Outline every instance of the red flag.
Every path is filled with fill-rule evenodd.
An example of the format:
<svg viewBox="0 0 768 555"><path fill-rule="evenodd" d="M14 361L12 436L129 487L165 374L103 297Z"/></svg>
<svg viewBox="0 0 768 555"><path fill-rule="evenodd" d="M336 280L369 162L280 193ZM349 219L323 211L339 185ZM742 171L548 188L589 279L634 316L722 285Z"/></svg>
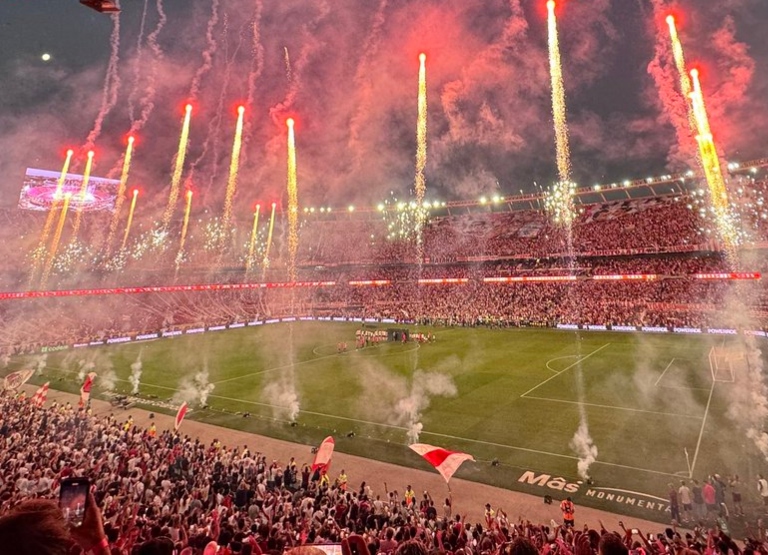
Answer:
<svg viewBox="0 0 768 555"><path fill-rule="evenodd" d="M25 369L23 370L16 371L5 376L3 384L3 389L8 390L15 390L25 383L34 375L35 371L34 369Z"/></svg>
<svg viewBox="0 0 768 555"><path fill-rule="evenodd" d="M329 467L333 453L335 444L334 440L332 436L328 436L323 441L317 451L311 468L313 473L318 469L324 469L327 471Z"/></svg>
<svg viewBox="0 0 768 555"><path fill-rule="evenodd" d="M49 387L49 382L44 383L30 399L31 405L38 407L42 407L47 399L47 395Z"/></svg>
<svg viewBox="0 0 768 555"><path fill-rule="evenodd" d="M183 420L187 412L187 404L185 401L179 408L176 415L175 420L175 431L178 431Z"/></svg>
<svg viewBox="0 0 768 555"><path fill-rule="evenodd" d="M92 388L94 379L98 375L94 372L90 372L86 377L80 391L80 396L79 407L83 407L87 406L90 397L90 393Z"/></svg>
<svg viewBox="0 0 768 555"><path fill-rule="evenodd" d="M468 453L450 451L442 448L426 444L410 444L411 449L420 455L432 465L442 475L447 483L453 475L458 469L462 463L468 460L475 461L474 457Z"/></svg>

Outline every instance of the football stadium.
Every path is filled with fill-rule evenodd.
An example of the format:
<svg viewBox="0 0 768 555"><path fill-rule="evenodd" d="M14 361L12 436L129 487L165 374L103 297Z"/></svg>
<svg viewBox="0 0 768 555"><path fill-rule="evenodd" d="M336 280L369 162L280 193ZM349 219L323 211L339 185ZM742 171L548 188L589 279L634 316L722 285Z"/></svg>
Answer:
<svg viewBox="0 0 768 555"><path fill-rule="evenodd" d="M60 545L91 553L241 553L450 555L533 554L738 553L765 549L768 441L768 296L764 276L768 263L768 161L748 85L764 86L748 20L767 16L750 6L710 8L655 0L628 10L563 2L490 2L488 6L390 5L355 7L300 1L290 7L212 0L188 13L170 0L129 4L94 0L55 10L74 25L94 25L104 40L91 64L56 69L81 84L105 80L84 96L51 92L76 86L59 83L17 113L9 107L5 162L24 182L1 206L3 267L0 273L0 553L61 553ZM620 133L606 131L620 116L591 107L585 96L618 98L621 87L605 80L618 72L639 83L622 63L596 63L590 28L604 49L618 44L624 18L643 21L632 48L647 84L634 100L653 98L653 117L640 102ZM47 118L35 137L21 122L25 113ZM627 177L616 168L646 168L658 175ZM67 124L68 145L46 144ZM194 56L179 51L170 34L196 50ZM501 80L525 75L528 82L501 86ZM0 110L16 101L10 92L0 96ZM331 20L349 22L350 31L338 33ZM30 13L16 7L19 25Z"/></svg>

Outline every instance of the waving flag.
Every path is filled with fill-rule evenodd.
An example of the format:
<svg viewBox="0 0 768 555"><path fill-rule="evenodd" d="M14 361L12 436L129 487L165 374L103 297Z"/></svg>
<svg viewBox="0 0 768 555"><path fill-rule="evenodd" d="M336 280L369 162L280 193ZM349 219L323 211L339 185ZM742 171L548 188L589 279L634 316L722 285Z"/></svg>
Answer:
<svg viewBox="0 0 768 555"><path fill-rule="evenodd" d="M318 469L323 469L328 470L334 450L335 444L334 440L332 436L328 436L323 441L317 451L311 468L313 473Z"/></svg>
<svg viewBox="0 0 768 555"><path fill-rule="evenodd" d="M38 407L42 407L47 399L47 395L49 387L49 382L44 383L30 399L31 405Z"/></svg>
<svg viewBox="0 0 768 555"><path fill-rule="evenodd" d="M86 377L80 391L80 400L78 406L82 408L87 406L90 398L90 394L93 384L94 379L98 375L94 372L90 372Z"/></svg>
<svg viewBox="0 0 768 555"><path fill-rule="evenodd" d="M36 371L33 369L25 369L10 373L4 378L3 385L3 390L16 390L29 380Z"/></svg>
<svg viewBox="0 0 768 555"><path fill-rule="evenodd" d="M473 456L467 453L451 451L438 447L426 444L415 443L408 446L414 451L420 455L435 468L443 477L447 483L464 461L475 461Z"/></svg>
<svg viewBox="0 0 768 555"><path fill-rule="evenodd" d="M176 415L175 420L175 425L174 427L175 431L178 431L185 416L189 407L185 401L179 408Z"/></svg>

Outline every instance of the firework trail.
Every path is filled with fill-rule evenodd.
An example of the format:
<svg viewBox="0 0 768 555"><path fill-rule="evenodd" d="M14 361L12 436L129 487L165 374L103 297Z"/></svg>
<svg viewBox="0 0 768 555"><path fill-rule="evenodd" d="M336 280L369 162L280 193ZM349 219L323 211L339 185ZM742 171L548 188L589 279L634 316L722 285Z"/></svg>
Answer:
<svg viewBox="0 0 768 555"><path fill-rule="evenodd" d="M64 203L60 214L59 219L50 250L40 283L40 288L45 288L56 256L67 214L72 194L67 192L64 196Z"/></svg>
<svg viewBox="0 0 768 555"><path fill-rule="evenodd" d="M162 224L163 229L167 230L173 215L178 197L179 191L189 139L189 130L191 118L192 108L191 104L187 104L185 108L185 116L183 122L179 145L175 160L174 168L168 202L166 209L163 215Z"/></svg>
<svg viewBox="0 0 768 555"><path fill-rule="evenodd" d="M225 200L223 220L222 223L225 233L228 234L230 228L232 208L232 204L236 190L240 160L240 153L242 145L243 123L245 108L241 105L238 109L238 116L228 179Z"/></svg>
<svg viewBox="0 0 768 555"><path fill-rule="evenodd" d="M275 214L276 207L276 203L272 203L270 221L269 223L267 241L263 261L262 281L264 280L266 275L266 271L269 266L269 257L273 234Z"/></svg>
<svg viewBox="0 0 768 555"><path fill-rule="evenodd" d="M164 57L164 53L157 41L157 39L167 22L167 17L164 10L162 0L156 0L156 8L158 15L158 21L154 30L147 36L147 44L152 52L153 56L146 82L145 95L140 99L141 113L140 118L132 122L130 133L132 134L142 129L146 124L155 106L156 86L156 81L159 64Z"/></svg>
<svg viewBox="0 0 768 555"><path fill-rule="evenodd" d="M426 75L426 54L422 53L419 55L420 67L419 71L418 104L417 137L416 172L414 186L418 208L422 206L426 189L425 169L427 160L427 98Z"/></svg>
<svg viewBox="0 0 768 555"><path fill-rule="evenodd" d="M250 240L248 257L246 261L246 269L247 273L251 271L253 264L253 258L255 247L256 242L258 234L258 227L260 211L260 205L256 205L256 210L254 214L254 220Z"/></svg>
<svg viewBox="0 0 768 555"><path fill-rule="evenodd" d="M289 117L286 123L288 128L287 163L288 216L289 228L289 238L288 242L289 250L289 281L296 282L296 258L298 250L298 198L296 164L296 153L294 129L294 120Z"/></svg>
<svg viewBox="0 0 768 555"><path fill-rule="evenodd" d="M87 160L83 176L80 190L77 199L77 206L72 235L72 242L76 241L82 221L82 216L86 202L88 187L93 164L94 152L90 150L87 155Z"/></svg>
<svg viewBox="0 0 768 555"><path fill-rule="evenodd" d="M115 208L111 219L106 245L107 250L110 250L120 219L122 205L124 201L127 182L129 175L134 142L134 136L128 137L128 144L125 152L123 156L123 167L120 180L115 203Z"/></svg>
<svg viewBox="0 0 768 555"><path fill-rule="evenodd" d="M728 199L728 195L719 160L700 83L698 70L694 69L689 74L686 67L684 52L677 30L674 15L668 15L666 21L668 25L673 55L680 81L680 91L687 103L689 124L695 133L699 151L698 161L708 185L712 205L719 234L728 251L732 251L737 245L739 238Z"/></svg>
<svg viewBox="0 0 768 555"><path fill-rule="evenodd" d="M739 239L738 232L731 209L717 151L710 126L708 115L700 84L698 70L694 69L690 73L693 85L693 90L690 97L693 115L696 122L697 134L697 140L699 147L701 165L708 185L710 196L710 201L714 210L717 228L720 236L730 254L734 255L734 250L738 245Z"/></svg>
<svg viewBox="0 0 768 555"><path fill-rule="evenodd" d="M44 262L46 251L46 244L62 198L61 193L69 168L73 154L73 150L67 150L65 161L63 165L54 195L51 208L45 222L37 249L33 254L33 263L30 276L30 283L34 281L36 271L40 263Z"/></svg>
<svg viewBox="0 0 768 555"><path fill-rule="evenodd" d="M256 84L263 70L264 64L264 49L261 43L261 31L260 31L262 11L263 8L261 0L256 0L255 10L252 20L252 40L251 51L252 63L247 82L247 93L246 106L252 113L255 100ZM244 147L248 145L252 134L252 118L245 122L243 138ZM243 164L246 159L247 149L243 153Z"/></svg>
<svg viewBox="0 0 768 555"><path fill-rule="evenodd" d="M360 131L368 115L372 99L372 87L370 77L374 70L373 65L373 60L379 50L382 29L386 20L385 15L389 0L380 0L377 10L374 16L370 32L363 47L361 56L354 79L355 87L359 92L359 101L354 114L350 121L350 136L348 144L355 157L353 164L355 168L359 168L362 158L362 153L359 147Z"/></svg>
<svg viewBox="0 0 768 555"><path fill-rule="evenodd" d="M178 253L176 259L176 270L177 274L180 265L183 259L185 243L187 235L188 228L191 210L191 206L193 193L190 189L186 193L186 204L183 224Z"/></svg>
<svg viewBox="0 0 768 555"><path fill-rule="evenodd" d="M229 75L225 73L216 114L209 120L208 129L200 153L195 160L191 163L185 185L188 189L194 186L196 171L206 156L213 137L219 133L222 115L220 111L223 107L223 99L229 83ZM229 30L228 16L224 12L223 19L222 30L224 45L224 59L229 60L228 36ZM217 172L218 161L214 159L213 163L214 167L213 172Z"/></svg>
<svg viewBox="0 0 768 555"><path fill-rule="evenodd" d="M135 119L135 100L138 93L141 73L143 52L143 46L146 22L149 0L144 0L140 25L137 41L136 53L136 57L134 61L133 74L133 82L131 91L128 98L128 106L129 118L132 123Z"/></svg>
<svg viewBox="0 0 768 555"><path fill-rule="evenodd" d="M125 231L124 234L121 247L121 250L125 248L129 235L132 223L138 196L138 189L134 189Z"/></svg>
<svg viewBox="0 0 768 555"><path fill-rule="evenodd" d="M197 70L193 78L189 94L189 100L192 101L196 100L198 95L202 78L212 67L213 56L217 49L217 42L214 36L214 30L219 21L218 10L220 0L213 0L211 6L211 14L207 24L206 33L206 48L202 55L203 59L203 63Z"/></svg>
<svg viewBox="0 0 768 555"><path fill-rule="evenodd" d="M573 208L571 177L571 168L565 95L556 16L555 11L556 4L554 0L549 0L547 4L548 12L548 29L549 59L551 83L552 110L554 125L558 174L559 181L554 186L549 199L552 218L556 224L570 226L575 216Z"/></svg>
<svg viewBox="0 0 768 555"><path fill-rule="evenodd" d="M131 394L135 395L139 393L140 380L143 371L142 354L141 349L135 362L130 365L131 370L131 374L128 379L132 386Z"/></svg>
<svg viewBox="0 0 768 555"><path fill-rule="evenodd" d="M320 23L330 14L330 4L326 1L322 1L318 8L319 12L317 17L303 26L301 34L304 42L298 58L291 66L289 86L288 90L283 101L270 108L270 117L276 126L283 127L286 113L292 109L302 84L302 76L308 65L312 55L322 44L315 37L315 32Z"/></svg>
<svg viewBox="0 0 768 555"><path fill-rule="evenodd" d="M104 120L114 107L117 101L118 93L121 83L118 69L119 59L120 23L120 12L111 15L113 23L113 28L110 39L110 54L105 81L102 93L102 101L101 106L93 127L86 140L84 147L87 150L92 149L102 130ZM119 8L119 0L115 3Z"/></svg>
<svg viewBox="0 0 768 555"><path fill-rule="evenodd" d="M216 114L209 126L209 134L212 127L216 127L213 133L212 156L212 169L210 173L207 190L211 190L218 172L221 135L220 130L223 119L226 97L234 67L235 62L242 47L244 38L244 31L247 26L247 23L241 29L236 47L231 57L227 59L225 70L224 78L217 106ZM205 144L200 157L204 156L206 148Z"/></svg>
<svg viewBox="0 0 768 555"><path fill-rule="evenodd" d="M284 61L286 76L287 83L291 83L293 79L291 63L289 51L287 46L284 46Z"/></svg>

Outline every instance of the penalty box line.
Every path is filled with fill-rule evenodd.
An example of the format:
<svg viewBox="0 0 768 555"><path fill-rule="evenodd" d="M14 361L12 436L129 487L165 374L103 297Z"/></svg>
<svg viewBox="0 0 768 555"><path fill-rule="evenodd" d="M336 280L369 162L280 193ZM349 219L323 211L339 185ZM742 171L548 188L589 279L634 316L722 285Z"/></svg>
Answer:
<svg viewBox="0 0 768 555"><path fill-rule="evenodd" d="M580 358L575 362L562 370L546 379L524 393L519 396L521 397L525 397L537 389L560 375L570 369L576 366L585 360L589 358L610 345L612 343L607 343L586 355Z"/></svg>

